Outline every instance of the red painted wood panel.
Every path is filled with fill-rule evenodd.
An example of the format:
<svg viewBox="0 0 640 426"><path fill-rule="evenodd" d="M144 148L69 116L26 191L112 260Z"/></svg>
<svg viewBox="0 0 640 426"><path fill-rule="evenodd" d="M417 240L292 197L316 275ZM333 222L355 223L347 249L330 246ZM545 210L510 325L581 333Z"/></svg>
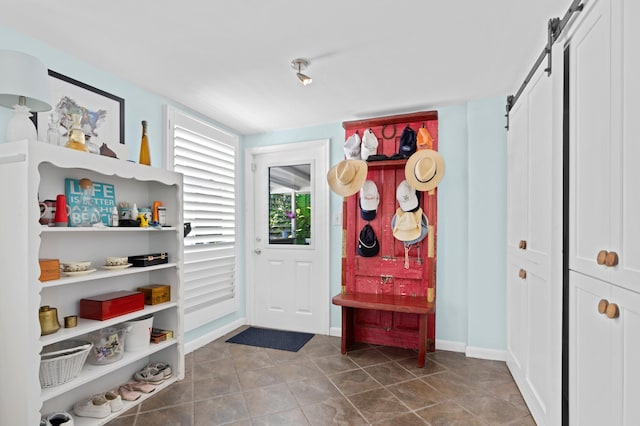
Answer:
<svg viewBox="0 0 640 426"><path fill-rule="evenodd" d="M343 255L343 293L349 294L358 293L427 297L430 287L435 298L437 214L437 189L427 192L420 192L420 204L429 221L431 235L409 249L409 269L405 269L405 245L393 237L391 221L397 209L396 188L405 177L404 167L406 160L368 162L368 178L376 183L380 197L376 218L368 223L373 227L380 244L380 253L375 257L366 258L356 255L357 239L360 231L367 222L360 217L358 200L359 194L345 198L343 213L344 248ZM411 313L355 308L351 321L353 325L352 339L358 341L417 349L420 340L418 335L419 314ZM426 126L433 139L433 149L438 150L438 130L437 111L424 112L343 123L347 138L357 131L361 137L366 129L370 129L378 139L378 154L392 155L398 151L403 130L407 124L417 133L419 127ZM434 349L435 335L435 309L427 317L427 338L429 351Z"/></svg>

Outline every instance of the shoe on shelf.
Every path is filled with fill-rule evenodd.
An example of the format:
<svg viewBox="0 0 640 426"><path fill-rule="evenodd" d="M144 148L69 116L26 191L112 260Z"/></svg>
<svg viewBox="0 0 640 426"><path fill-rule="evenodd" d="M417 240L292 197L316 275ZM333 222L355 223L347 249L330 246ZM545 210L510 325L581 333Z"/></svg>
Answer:
<svg viewBox="0 0 640 426"><path fill-rule="evenodd" d="M164 382L165 379L164 372L157 369L156 367L147 366L141 370L135 373L134 378L135 380L148 383L155 385L158 385Z"/></svg>
<svg viewBox="0 0 640 426"><path fill-rule="evenodd" d="M62 411L58 412L55 412L48 415L40 421L41 426L43 425L52 426L73 426L74 422L73 418L69 413ZM45 421L45 423L42 422Z"/></svg>
<svg viewBox="0 0 640 426"><path fill-rule="evenodd" d="M151 363L146 367L151 368L153 368L163 373L163 376L165 380L171 377L172 373L172 371L169 364L161 362L157 362L155 363Z"/></svg>
<svg viewBox="0 0 640 426"><path fill-rule="evenodd" d="M111 410L111 412L115 412L119 411L124 407L122 399L120 394L116 391L107 391L102 395L109 403Z"/></svg>
<svg viewBox="0 0 640 426"><path fill-rule="evenodd" d="M102 418L109 416L112 413L109 401L103 396L99 395L97 396L93 396L89 398L78 401L74 404L73 409L76 415L83 417Z"/></svg>
<svg viewBox="0 0 640 426"><path fill-rule="evenodd" d="M124 385L123 385L118 388L118 392L122 399L122 400L129 401L134 401L140 398L142 394L142 393L138 391L133 389L134 388L126 384ZM151 386L153 385L148 385Z"/></svg>
<svg viewBox="0 0 640 426"><path fill-rule="evenodd" d="M129 390L138 391L138 392L147 393L147 394L152 392L156 390L156 386L145 382L135 381L130 381L121 387L125 387Z"/></svg>

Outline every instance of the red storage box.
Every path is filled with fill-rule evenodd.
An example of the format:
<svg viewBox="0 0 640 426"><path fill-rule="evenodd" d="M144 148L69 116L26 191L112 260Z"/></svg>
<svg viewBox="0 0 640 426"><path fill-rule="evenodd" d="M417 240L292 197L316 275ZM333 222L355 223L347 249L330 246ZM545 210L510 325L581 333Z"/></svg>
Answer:
<svg viewBox="0 0 640 426"><path fill-rule="evenodd" d="M144 309L144 293L136 291L118 291L116 292L108 293L87 298L80 300L80 317L83 318L97 320L105 320Z"/></svg>

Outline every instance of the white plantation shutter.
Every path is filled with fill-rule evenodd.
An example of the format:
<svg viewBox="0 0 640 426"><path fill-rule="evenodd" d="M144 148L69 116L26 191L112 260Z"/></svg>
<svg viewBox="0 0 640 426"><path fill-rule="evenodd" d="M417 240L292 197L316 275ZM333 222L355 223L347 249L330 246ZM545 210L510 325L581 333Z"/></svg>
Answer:
<svg viewBox="0 0 640 426"><path fill-rule="evenodd" d="M191 330L237 310L236 283L236 209L235 164L237 137L171 109L167 115L173 150L173 169L184 175L183 195L184 203L184 221L191 223L192 231L184 240L184 266L183 275L184 283L185 331Z"/></svg>

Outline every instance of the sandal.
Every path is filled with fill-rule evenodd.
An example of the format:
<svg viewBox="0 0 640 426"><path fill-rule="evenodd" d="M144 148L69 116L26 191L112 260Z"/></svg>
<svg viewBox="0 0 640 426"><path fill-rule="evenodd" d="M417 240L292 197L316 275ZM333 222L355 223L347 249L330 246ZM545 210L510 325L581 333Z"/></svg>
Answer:
<svg viewBox="0 0 640 426"><path fill-rule="evenodd" d="M145 382L131 381L127 383L121 386L121 387L125 387L126 389L131 391L131 390L140 392L148 394L156 390L156 386L153 385Z"/></svg>
<svg viewBox="0 0 640 426"><path fill-rule="evenodd" d="M118 392L123 400L130 401L134 401L140 398L142 394L141 392L136 390L131 386L128 384L124 384L118 388ZM151 386L153 385L149 385L147 386Z"/></svg>

